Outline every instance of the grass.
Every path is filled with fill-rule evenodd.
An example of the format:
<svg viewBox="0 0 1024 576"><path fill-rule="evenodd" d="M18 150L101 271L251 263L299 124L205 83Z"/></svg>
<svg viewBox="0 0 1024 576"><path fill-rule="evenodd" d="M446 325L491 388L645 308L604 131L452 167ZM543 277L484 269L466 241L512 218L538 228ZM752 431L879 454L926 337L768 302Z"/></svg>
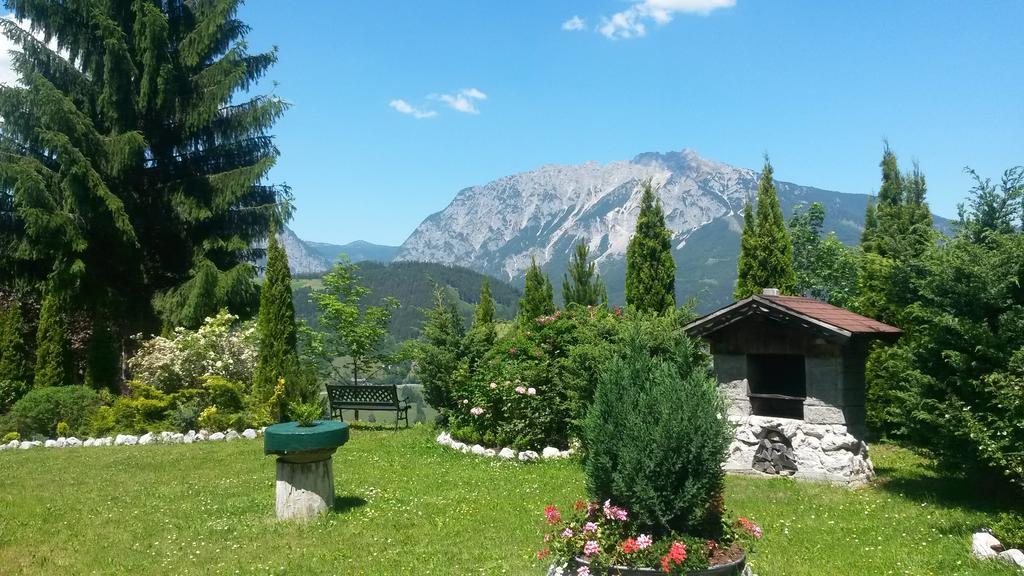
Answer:
<svg viewBox="0 0 1024 576"><path fill-rule="evenodd" d="M398 432L358 429L334 457L338 500L335 511L307 524L274 521L274 460L262 455L260 442L209 443L194 445L0 452L0 574L544 574L543 566L534 559L544 504L569 503L585 494L579 463L564 461L524 465L488 460L438 448L428 427ZM969 558L969 532L991 520L999 506L972 498L970 484L937 478L925 460L896 447L877 447L873 457L882 477L873 487L856 491L784 480L729 477L727 491L729 506L760 522L766 531L753 560L760 576L899 574L926 575L1018 574L1014 569Z"/></svg>

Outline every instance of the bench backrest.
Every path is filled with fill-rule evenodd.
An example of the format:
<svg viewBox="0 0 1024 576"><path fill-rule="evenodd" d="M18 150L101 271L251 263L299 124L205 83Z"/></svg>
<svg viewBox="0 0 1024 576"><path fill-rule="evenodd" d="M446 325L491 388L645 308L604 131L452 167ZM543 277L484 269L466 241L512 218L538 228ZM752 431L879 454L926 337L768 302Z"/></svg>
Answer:
<svg viewBox="0 0 1024 576"><path fill-rule="evenodd" d="M350 385L328 384L326 388L331 406L335 408L341 406L398 406L397 385Z"/></svg>

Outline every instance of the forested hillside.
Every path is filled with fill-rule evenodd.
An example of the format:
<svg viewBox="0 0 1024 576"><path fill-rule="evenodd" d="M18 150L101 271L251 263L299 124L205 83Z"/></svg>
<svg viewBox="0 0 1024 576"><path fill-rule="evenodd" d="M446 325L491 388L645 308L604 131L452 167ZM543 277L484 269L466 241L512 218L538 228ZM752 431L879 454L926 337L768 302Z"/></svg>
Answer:
<svg viewBox="0 0 1024 576"><path fill-rule="evenodd" d="M361 278L361 283L373 292L366 302L370 305L378 304L386 297L397 298L402 307L394 311L390 333L394 343L417 337L424 316L423 309L432 307L432 294L436 284L445 287L468 326L478 299L482 281L487 276L465 268L432 263L412 262L398 262L387 264L372 262L361 262L358 273ZM312 290L319 287L319 277L296 279L294 290L294 298L297 317L315 327L317 313L314 305L309 302L309 296ZM510 284L491 277L491 289L495 304L497 319L511 319L515 314L516 306L521 292Z"/></svg>

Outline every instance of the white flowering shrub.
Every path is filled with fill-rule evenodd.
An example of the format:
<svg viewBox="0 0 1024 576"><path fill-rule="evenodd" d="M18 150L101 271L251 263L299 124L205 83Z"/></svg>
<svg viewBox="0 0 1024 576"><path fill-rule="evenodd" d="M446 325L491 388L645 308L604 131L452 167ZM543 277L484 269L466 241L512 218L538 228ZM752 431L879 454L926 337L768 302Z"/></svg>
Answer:
<svg viewBox="0 0 1024 576"><path fill-rule="evenodd" d="M165 392L174 392L183 388L201 387L204 377L218 376L230 381L241 383L247 388L251 386L258 350L258 343L254 322L239 323L237 317L222 309L216 316L206 318L203 325L196 331L178 327L170 338L159 336L146 340L142 340L139 350L128 362L135 379Z"/></svg>

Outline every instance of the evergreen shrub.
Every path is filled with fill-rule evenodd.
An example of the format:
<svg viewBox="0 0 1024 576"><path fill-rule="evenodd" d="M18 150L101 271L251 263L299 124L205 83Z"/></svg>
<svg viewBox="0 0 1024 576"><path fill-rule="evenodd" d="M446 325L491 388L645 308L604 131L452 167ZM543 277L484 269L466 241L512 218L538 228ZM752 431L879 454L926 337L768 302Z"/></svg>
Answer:
<svg viewBox="0 0 1024 576"><path fill-rule="evenodd" d="M38 435L54 438L58 423L63 422L67 423L70 432L77 435L87 431L88 425L100 402L98 394L93 390L84 386L56 386L31 390L15 403L8 416L15 429L23 438Z"/></svg>
<svg viewBox="0 0 1024 576"><path fill-rule="evenodd" d="M4 412L26 393L28 392L31 387L27 382L21 380L5 379L0 379L0 413Z"/></svg>
<svg viewBox="0 0 1024 576"><path fill-rule="evenodd" d="M695 344L680 330L669 331L668 338L651 338L668 325L637 316L625 322L616 354L603 371L584 429L584 461L588 491L594 501L610 501L629 510L638 526L656 535L680 533L713 537L721 530L723 509L721 500L724 476L721 468L733 432L725 416L724 402Z"/></svg>

